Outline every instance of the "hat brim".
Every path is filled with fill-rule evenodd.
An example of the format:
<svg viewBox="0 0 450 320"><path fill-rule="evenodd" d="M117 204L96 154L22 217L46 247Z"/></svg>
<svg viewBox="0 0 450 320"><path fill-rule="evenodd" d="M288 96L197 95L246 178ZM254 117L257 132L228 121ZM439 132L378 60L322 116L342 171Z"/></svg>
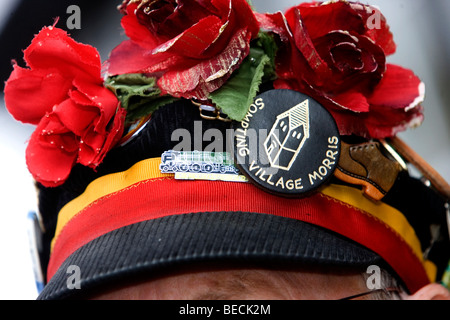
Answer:
<svg viewBox="0 0 450 320"><path fill-rule="evenodd" d="M41 293L37 299L62 299L84 297L94 290L120 281L127 277L139 275L148 276L171 267L176 268L192 263L212 262L214 261L256 263L263 267L272 263L283 265L307 264L364 267L375 264L384 264L380 256L368 249L348 239L328 230L305 222L273 215L244 212L202 212L189 214L175 215L152 220L147 220L120 228L97 238L75 251L60 267ZM69 266L79 267L79 281L77 286L68 285L71 275Z"/></svg>

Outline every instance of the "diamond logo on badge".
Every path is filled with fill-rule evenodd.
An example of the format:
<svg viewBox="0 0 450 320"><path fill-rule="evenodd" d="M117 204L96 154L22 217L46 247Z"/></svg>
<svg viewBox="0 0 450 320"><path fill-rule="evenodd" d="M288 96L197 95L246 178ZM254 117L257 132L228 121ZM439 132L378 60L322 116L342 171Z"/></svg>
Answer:
<svg viewBox="0 0 450 320"><path fill-rule="evenodd" d="M340 135L336 124L330 113L316 101L310 97L296 91L288 90L270 90L256 97L247 114L242 121L233 123L234 134L233 141L235 162L239 169L249 180L259 187L267 191L278 195L292 197L300 197L321 187L333 174L338 164L340 153Z"/></svg>

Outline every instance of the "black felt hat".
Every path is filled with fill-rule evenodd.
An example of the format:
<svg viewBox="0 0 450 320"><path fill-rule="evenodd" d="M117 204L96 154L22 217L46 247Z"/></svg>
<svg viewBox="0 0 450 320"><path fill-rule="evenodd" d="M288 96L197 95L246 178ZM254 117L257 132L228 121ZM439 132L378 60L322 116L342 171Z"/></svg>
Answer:
<svg viewBox="0 0 450 320"><path fill-rule="evenodd" d="M431 189L405 172L399 175L393 187L384 198L379 209L374 209L359 188L333 178L324 189L312 195L298 199L289 199L266 193L249 183L210 181L178 181L151 168L164 151L172 150L179 141L173 141L172 133L177 129L184 129L193 134L195 123L201 124L202 134L213 127L224 132L229 128L229 123L202 119L197 107L189 101L181 100L158 110L138 134L125 144L112 150L98 170L93 171L84 167L75 167L65 184L57 188L40 188L40 210L46 231L43 235L44 243L41 258L43 267L47 275L46 284L38 299L54 299L85 297L91 292L134 276L151 276L165 270L179 270L188 265L212 262L228 262L242 265L255 264L262 267L274 264L282 266L311 265L325 265L364 268L374 264L388 268L412 291L433 280L428 267L432 260L439 267L438 276L442 274L448 259L448 231L440 232L446 239L435 239L433 247L426 257L421 256L433 240L429 226L436 224L445 226L445 201ZM398 216L402 224L411 233L398 234L388 217L384 222L380 216L386 208ZM69 266L79 266L79 289L68 286ZM354 195L356 203L347 200L349 193ZM202 141L202 149L211 142Z"/></svg>

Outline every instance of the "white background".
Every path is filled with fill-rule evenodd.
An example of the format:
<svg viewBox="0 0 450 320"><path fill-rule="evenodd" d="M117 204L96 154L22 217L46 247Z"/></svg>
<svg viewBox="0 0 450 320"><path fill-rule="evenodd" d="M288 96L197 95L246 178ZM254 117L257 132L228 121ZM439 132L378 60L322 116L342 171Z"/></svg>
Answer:
<svg viewBox="0 0 450 320"><path fill-rule="evenodd" d="M450 70L449 66L450 52L450 0L374 0L366 3L377 5L387 18L398 47L397 53L389 58L389 62L395 63L414 70L427 86L427 96L424 104L426 120L421 127L399 135L436 169L440 172L446 180L450 182L450 102ZM34 282L28 244L26 218L29 211L36 209L36 198L31 178L26 168L24 158L26 143L34 127L15 122L6 111L1 96L0 116L0 226L0 299L35 299L37 294ZM110 50L121 41L119 18L114 8L122 1L111 1L111 8L98 15L105 19L104 25L109 27L108 32L101 30L85 30L85 38L77 40L96 46L105 60ZM301 2L290 0L253 0L254 7L258 12L283 10ZM14 1L0 0L0 28L4 17L9 13Z"/></svg>

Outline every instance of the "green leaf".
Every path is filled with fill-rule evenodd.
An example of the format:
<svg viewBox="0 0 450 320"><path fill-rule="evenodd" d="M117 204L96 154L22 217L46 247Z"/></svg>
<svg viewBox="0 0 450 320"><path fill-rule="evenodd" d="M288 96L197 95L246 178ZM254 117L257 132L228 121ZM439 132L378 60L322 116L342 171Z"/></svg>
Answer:
<svg viewBox="0 0 450 320"><path fill-rule="evenodd" d="M264 81L273 80L276 78L275 64L275 60L278 49L278 47L275 40L271 34L264 32L260 32L256 40L256 46L262 48L267 56L268 55L270 59L270 63L266 64L264 74Z"/></svg>
<svg viewBox="0 0 450 320"><path fill-rule="evenodd" d="M148 77L142 74L123 74L108 78L105 83L106 87L113 91L121 103L122 107L127 110L127 115L126 122L131 123L139 119L152 113L160 107L172 102L176 100L176 98L166 95L161 97L161 91L158 87L156 78Z"/></svg>
<svg viewBox="0 0 450 320"><path fill-rule="evenodd" d="M240 67L221 88L210 94L209 98L220 108L223 113L233 120L240 121L244 118L251 104L259 91L259 87L263 81L271 80L275 74L274 62L276 50L276 45L272 38L264 33L260 33L260 37L253 42L249 55L243 62Z"/></svg>

